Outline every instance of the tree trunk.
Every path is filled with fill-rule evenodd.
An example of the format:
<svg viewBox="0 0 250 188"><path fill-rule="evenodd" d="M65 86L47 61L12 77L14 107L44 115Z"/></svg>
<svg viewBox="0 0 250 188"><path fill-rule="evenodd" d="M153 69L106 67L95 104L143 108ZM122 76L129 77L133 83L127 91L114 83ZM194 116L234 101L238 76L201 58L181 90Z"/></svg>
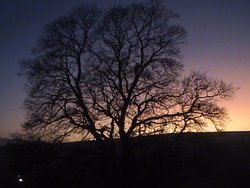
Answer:
<svg viewBox="0 0 250 188"><path fill-rule="evenodd" d="M118 165L119 169L119 174L118 180L119 178L119 183L120 187L124 188L131 187L130 184L129 161L129 155L130 157L129 148L129 141L126 135L122 137L121 136L120 142L118 146L119 156L119 163Z"/></svg>

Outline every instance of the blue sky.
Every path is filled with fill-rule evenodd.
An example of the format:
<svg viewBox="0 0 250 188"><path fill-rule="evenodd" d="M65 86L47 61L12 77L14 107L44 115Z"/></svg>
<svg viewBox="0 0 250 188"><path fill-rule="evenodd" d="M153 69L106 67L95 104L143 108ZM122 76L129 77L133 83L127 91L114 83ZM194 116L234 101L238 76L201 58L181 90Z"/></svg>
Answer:
<svg viewBox="0 0 250 188"><path fill-rule="evenodd" d="M233 101L223 103L228 109L231 120L228 124L227 130L250 130L250 80L249 76L250 70L250 0L164 0L167 6L180 14L179 23L184 26L188 33L187 43L183 48L183 62L187 70L198 70L203 72L207 72L207 74L232 83L240 88ZM81 4L82 0L14 0L1 0L0 13L0 83L1 87L0 92L0 137L7 137L12 132L19 130L25 114L22 108L22 103L25 97L24 87L25 83L24 78L17 76L19 67L18 62L22 59L29 57L31 49L35 46L37 38L46 24L70 12L72 8ZM122 0L112 0L108 1L100 0L95 0L91 3L95 3L102 7L107 7L115 4L124 3ZM141 2L140 0L134 1L126 1L126 3L135 2Z"/></svg>

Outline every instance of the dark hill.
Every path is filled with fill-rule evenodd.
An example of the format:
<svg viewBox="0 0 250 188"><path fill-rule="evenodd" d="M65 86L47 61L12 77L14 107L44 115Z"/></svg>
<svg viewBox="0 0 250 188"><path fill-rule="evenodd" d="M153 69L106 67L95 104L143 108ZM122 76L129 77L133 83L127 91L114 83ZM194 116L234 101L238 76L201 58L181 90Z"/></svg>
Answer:
<svg viewBox="0 0 250 188"><path fill-rule="evenodd" d="M130 187L164 187L205 188L228 187L226 188L250 187L250 132L220 132L218 133L186 133L181 135L177 134L172 134L142 137L131 141L133 146L132 155L129 168L130 169L131 183ZM0 185L7 187L75 187L104 187L108 179L105 166L99 150L97 148L95 142L86 142L57 144L35 143L25 142L23 143L10 144L0 149L1 159L4 163L5 169L1 169L1 173L5 173L5 179L1 180ZM18 183L19 174L24 180L24 182ZM117 184L112 187L119 187ZM124 176L124 181L128 178Z"/></svg>
<svg viewBox="0 0 250 188"><path fill-rule="evenodd" d="M12 141L12 139L8 138L0 138L0 147L3 146L5 146L7 143Z"/></svg>

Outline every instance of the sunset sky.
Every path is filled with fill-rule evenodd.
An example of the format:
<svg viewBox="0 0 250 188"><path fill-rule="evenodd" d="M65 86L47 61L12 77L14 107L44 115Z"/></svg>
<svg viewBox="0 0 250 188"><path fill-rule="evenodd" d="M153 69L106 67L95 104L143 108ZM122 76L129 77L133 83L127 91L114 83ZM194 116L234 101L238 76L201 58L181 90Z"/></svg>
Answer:
<svg viewBox="0 0 250 188"><path fill-rule="evenodd" d="M232 101L228 101L222 104L228 109L230 120L227 124L226 130L231 131L242 130L250 130L250 0L165 0L166 6L180 14L179 23L184 26L188 33L187 42L183 48L183 57L182 61L187 71L194 70L205 72L211 76L225 81L231 83L240 88ZM10 133L20 130L20 125L24 118L24 111L22 108L22 103L25 97L24 87L25 83L24 78L17 76L19 67L18 63L21 59L28 58L31 50L35 45L39 35L46 24L56 19L69 13L72 8L81 4L84 0L0 0L0 102L0 137L8 137ZM122 0L91 0L101 7L107 7L116 4L123 3ZM142 2L139 0L127 1L126 2Z"/></svg>

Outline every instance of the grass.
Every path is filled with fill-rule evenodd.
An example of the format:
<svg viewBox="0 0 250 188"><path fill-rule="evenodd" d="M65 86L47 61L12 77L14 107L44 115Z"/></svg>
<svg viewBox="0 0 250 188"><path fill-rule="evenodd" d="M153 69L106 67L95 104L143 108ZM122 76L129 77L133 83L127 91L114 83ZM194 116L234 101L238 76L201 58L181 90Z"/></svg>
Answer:
<svg viewBox="0 0 250 188"><path fill-rule="evenodd" d="M180 187L191 188L206 187L210 188L223 187L250 187L250 167L249 163L250 155L250 132L222 132L220 133L185 133L180 137L176 134L161 135L144 137L132 140L133 145L132 156L129 165L130 187ZM0 149L1 154L6 157L1 159L0 164L4 162L6 170L2 170L5 174L5 179L0 181L8 187L67 187L102 187L110 182L105 163L94 142L86 142L82 143L47 144L43 143L30 143L10 144ZM16 180L19 173L25 181L21 183ZM124 181L128 181L128 177L124 177ZM113 185L113 187L119 187L119 185Z"/></svg>

